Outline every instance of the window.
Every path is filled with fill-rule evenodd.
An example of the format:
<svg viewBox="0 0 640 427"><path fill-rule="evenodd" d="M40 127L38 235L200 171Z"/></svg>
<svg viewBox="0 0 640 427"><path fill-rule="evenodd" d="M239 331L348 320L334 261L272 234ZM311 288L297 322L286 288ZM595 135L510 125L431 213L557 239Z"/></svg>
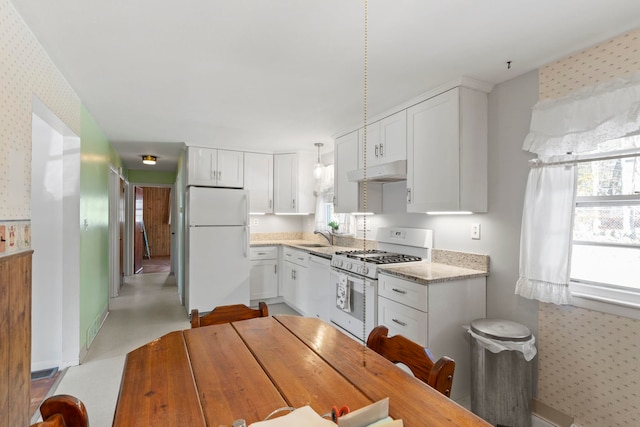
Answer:
<svg viewBox="0 0 640 427"><path fill-rule="evenodd" d="M584 162L577 164L577 178L576 201L574 217L571 265L572 292L574 296L613 303L627 307L640 308L640 156Z"/></svg>

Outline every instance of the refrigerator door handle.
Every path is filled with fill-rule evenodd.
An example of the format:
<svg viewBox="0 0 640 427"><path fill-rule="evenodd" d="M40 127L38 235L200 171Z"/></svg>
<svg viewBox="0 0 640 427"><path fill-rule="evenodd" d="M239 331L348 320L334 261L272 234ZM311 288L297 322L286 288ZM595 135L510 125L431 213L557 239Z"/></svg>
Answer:
<svg viewBox="0 0 640 427"><path fill-rule="evenodd" d="M250 241L249 237L250 235L248 226L244 226L243 228L245 236L245 242L246 244L244 245L243 252L244 257L247 258L248 256L250 245Z"/></svg>
<svg viewBox="0 0 640 427"><path fill-rule="evenodd" d="M244 222L244 226L248 226L249 225L250 205L249 207L248 193L245 193L243 197L243 201L245 209Z"/></svg>

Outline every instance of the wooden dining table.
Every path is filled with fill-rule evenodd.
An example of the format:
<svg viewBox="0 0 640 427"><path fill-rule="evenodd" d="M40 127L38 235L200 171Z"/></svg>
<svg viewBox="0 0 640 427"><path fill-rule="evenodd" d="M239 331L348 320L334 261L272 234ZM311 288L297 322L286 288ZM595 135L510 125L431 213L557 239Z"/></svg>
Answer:
<svg viewBox="0 0 640 427"><path fill-rule="evenodd" d="M388 397L390 417L403 420L404 426L490 426L485 421L322 320L296 316L274 316L171 332L127 354L112 426L231 426L235 419L245 419L248 424L262 420L274 410L286 407L299 408L308 405L320 415L330 412L333 406L341 407L345 405L354 410Z"/></svg>

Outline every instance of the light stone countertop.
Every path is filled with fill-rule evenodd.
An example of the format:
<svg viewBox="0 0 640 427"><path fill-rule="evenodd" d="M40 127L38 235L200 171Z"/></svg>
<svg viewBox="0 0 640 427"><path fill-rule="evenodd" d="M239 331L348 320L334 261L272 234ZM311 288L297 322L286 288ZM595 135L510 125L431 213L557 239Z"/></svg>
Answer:
<svg viewBox="0 0 640 427"><path fill-rule="evenodd" d="M477 270L456 266L426 261L419 261L410 263L395 265L383 266L379 266L378 270L380 274L385 274L427 285L433 283L481 277L485 277L489 275L488 271Z"/></svg>
<svg viewBox="0 0 640 427"><path fill-rule="evenodd" d="M426 285L433 283L488 276L488 256L445 251L434 250L433 258L451 263L445 263L424 261L383 266L378 266L379 272L385 274ZM289 240L277 240L259 240L251 241L251 247L278 246L288 246L315 255L329 259L336 252L354 250L359 248L340 246L332 246L310 247L304 245L315 245L319 242L301 239ZM461 267L461 265L473 266L481 269ZM451 265L452 262L459 265Z"/></svg>
<svg viewBox="0 0 640 427"><path fill-rule="evenodd" d="M353 250L357 248L339 246L333 246L325 245L318 247L315 246L311 247L305 245L314 245L319 243L307 240L260 240L250 242L251 247L278 246L283 245L292 247L299 250L302 250L311 254L330 259L335 252Z"/></svg>

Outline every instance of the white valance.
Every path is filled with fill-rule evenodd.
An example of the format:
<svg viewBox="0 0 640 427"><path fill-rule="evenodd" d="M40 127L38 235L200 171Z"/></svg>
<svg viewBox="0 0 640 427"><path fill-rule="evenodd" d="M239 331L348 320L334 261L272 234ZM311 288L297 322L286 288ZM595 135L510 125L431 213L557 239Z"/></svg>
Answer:
<svg viewBox="0 0 640 427"><path fill-rule="evenodd" d="M530 131L524 142L523 149L536 154L544 159L569 153L580 154L611 151L620 149L619 145L605 144L609 141L630 136L640 133L640 72L626 79L618 78L596 86L583 89L563 98L541 101L533 107ZM627 148L640 148L640 138L629 138L625 143Z"/></svg>

